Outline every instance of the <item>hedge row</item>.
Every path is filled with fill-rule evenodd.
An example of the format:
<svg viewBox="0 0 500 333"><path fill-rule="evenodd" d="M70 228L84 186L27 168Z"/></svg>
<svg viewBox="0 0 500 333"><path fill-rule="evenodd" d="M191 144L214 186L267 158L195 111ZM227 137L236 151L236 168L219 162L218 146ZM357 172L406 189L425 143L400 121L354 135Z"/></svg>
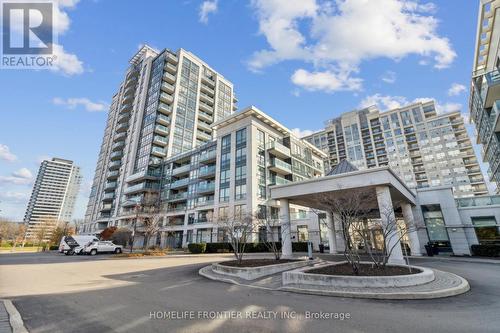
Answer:
<svg viewBox="0 0 500 333"><path fill-rule="evenodd" d="M476 256L495 257L499 257L500 255L500 244L485 244L481 245L477 244L471 246L471 250L472 254Z"/></svg>
<svg viewBox="0 0 500 333"><path fill-rule="evenodd" d="M190 243L188 246L189 251L192 253L203 253L201 252L194 252L190 249L192 248L196 251L198 251L198 245L202 244L206 247L203 252L208 253L225 253L233 251L231 243ZM267 243L248 243L245 247L245 253L270 252ZM292 250L295 252L307 252L307 242L292 242ZM281 249L281 242L276 242L277 249Z"/></svg>
<svg viewBox="0 0 500 333"><path fill-rule="evenodd" d="M200 253L204 253L206 249L206 243L191 243L187 245L190 252L196 254Z"/></svg>

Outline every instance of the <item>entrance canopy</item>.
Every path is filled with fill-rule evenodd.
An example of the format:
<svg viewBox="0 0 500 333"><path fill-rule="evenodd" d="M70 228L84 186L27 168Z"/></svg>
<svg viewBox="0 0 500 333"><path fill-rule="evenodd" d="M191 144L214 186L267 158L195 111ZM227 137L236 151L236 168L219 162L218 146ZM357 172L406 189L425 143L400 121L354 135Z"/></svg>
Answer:
<svg viewBox="0 0 500 333"><path fill-rule="evenodd" d="M335 196L341 196L354 190L373 191L374 199L376 195L376 187L386 187L389 189L391 198L393 203L407 203L415 206L416 194L410 190L398 176L388 167L379 167L358 171L350 171L333 175L280 185L272 186L270 189L271 198L276 200L287 199L290 204L295 204L320 210L326 210L326 207L322 207L321 200L317 199L324 195ZM374 205L378 205L375 199ZM376 209L379 207L375 206L372 208Z"/></svg>

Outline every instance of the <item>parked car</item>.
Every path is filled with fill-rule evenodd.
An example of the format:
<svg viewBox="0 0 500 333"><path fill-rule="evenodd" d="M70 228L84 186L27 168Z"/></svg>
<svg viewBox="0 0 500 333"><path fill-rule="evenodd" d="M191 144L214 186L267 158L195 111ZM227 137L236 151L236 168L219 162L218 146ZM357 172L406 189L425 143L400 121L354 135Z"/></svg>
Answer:
<svg viewBox="0 0 500 333"><path fill-rule="evenodd" d="M59 247L59 252L66 255L81 254L82 249L87 245L98 240L95 236L72 235L74 236L64 236L61 240Z"/></svg>
<svg viewBox="0 0 500 333"><path fill-rule="evenodd" d="M122 253L123 249L123 246L114 244L112 241L95 241L83 247L83 253L86 254L95 255L99 253L113 253L117 254Z"/></svg>

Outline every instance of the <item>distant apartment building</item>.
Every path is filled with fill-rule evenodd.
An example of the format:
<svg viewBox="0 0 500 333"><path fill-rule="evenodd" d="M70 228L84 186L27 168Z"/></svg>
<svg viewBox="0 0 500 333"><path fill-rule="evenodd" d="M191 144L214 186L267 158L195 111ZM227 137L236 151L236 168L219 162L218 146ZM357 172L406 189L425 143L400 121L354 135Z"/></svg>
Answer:
<svg viewBox="0 0 500 333"><path fill-rule="evenodd" d="M477 133L477 139L478 143L482 144L482 156L484 161L489 163L488 174L492 182L496 183L497 193L500 189L500 120L499 116L500 112L500 0L481 0L479 8L478 23L472 77L469 105L471 120L475 125Z"/></svg>
<svg viewBox="0 0 500 333"><path fill-rule="evenodd" d="M162 163L166 158L186 152L213 140L213 131L211 125L215 122L232 114L236 109L236 99L233 89L233 84L193 54L183 49L174 52L167 49L160 52L144 45L132 58L124 79L112 100L98 160L84 223L81 227L86 230L101 230L120 216L129 214L133 209L128 203L132 200L142 199L159 189Z"/></svg>
<svg viewBox="0 0 500 333"><path fill-rule="evenodd" d="M345 158L360 170L382 166L388 166L412 189L449 185L453 187L455 197L464 197L487 194L488 191L462 117L459 111L443 114L437 114L434 101L416 103L392 110L381 112L374 106L367 108L344 113L340 116L327 122L325 129L303 138L327 153L326 168L332 168Z"/></svg>
<svg viewBox="0 0 500 333"><path fill-rule="evenodd" d="M74 165L72 161L58 158L53 158L50 160L44 160L41 164L25 214L24 221L27 225L26 238L38 238L42 232L45 240L49 238L54 228L60 223L70 222L72 217L79 188L81 181L80 168ZM40 231L41 227L45 230Z"/></svg>

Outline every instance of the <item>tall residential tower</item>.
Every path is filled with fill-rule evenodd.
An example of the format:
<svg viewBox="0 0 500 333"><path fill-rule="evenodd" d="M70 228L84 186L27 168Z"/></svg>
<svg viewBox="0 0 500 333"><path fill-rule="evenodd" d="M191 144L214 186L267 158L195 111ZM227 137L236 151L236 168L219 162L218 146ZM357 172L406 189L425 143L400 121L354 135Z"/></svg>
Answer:
<svg viewBox="0 0 500 333"><path fill-rule="evenodd" d="M144 200L158 198L159 194L161 164L164 159L190 150L212 140L213 133L211 124L232 114L236 109L236 101L232 83L193 54L183 49L174 52L167 49L160 52L144 45L132 58L124 79L113 98L99 155L85 219L87 225L94 230L101 230L120 216L132 214L135 204Z"/></svg>
<svg viewBox="0 0 500 333"><path fill-rule="evenodd" d="M488 191L462 117L459 111L443 114L437 114L434 101L416 103L392 110L381 112L375 107L343 113L340 117L328 121L325 130L312 134L304 139L328 153L327 168L336 165L345 158L360 170L380 166L390 166L410 188L421 188L445 185L453 185L455 198L487 194Z"/></svg>
<svg viewBox="0 0 500 333"><path fill-rule="evenodd" d="M56 224L70 222L74 210L76 198L81 181L80 168L74 165L72 161L58 158L53 158L50 160L44 160L41 164L28 205L24 219L27 226L26 238L36 238L38 230L43 227L44 239L48 238Z"/></svg>
<svg viewBox="0 0 500 333"><path fill-rule="evenodd" d="M491 181L497 184L497 192L500 191L500 97L500 0L481 0L479 10L477 31L472 78L469 106L472 122L475 124L477 132L477 141L482 144L482 153L484 162L488 162L489 166L488 173Z"/></svg>

